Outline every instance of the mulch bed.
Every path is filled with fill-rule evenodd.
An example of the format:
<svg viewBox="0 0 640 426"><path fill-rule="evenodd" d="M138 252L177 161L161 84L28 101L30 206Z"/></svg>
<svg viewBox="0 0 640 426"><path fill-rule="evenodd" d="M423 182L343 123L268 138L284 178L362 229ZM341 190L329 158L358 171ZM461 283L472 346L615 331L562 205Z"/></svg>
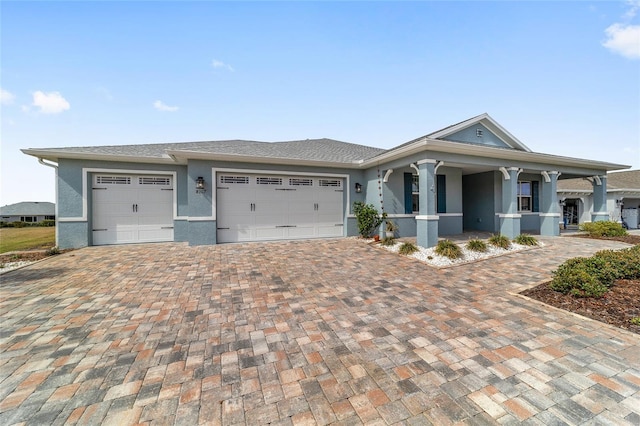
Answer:
<svg viewBox="0 0 640 426"><path fill-rule="evenodd" d="M571 295L558 292L551 289L548 282L537 286L520 293L526 296L538 300L549 305L575 313L640 334L640 326L631 324L631 318L640 317L640 280L619 280L602 298L578 298Z"/></svg>
<svg viewBox="0 0 640 426"><path fill-rule="evenodd" d="M549 305L625 329L640 334L640 326L631 324L631 318L640 317L640 280L620 280L601 298L580 298L554 291L549 286L549 282L544 283L520 293L526 296L540 301ZM620 237L601 237L597 239L620 241L634 245L640 244L640 235L627 235ZM584 234L578 234L570 237L581 238L592 238Z"/></svg>

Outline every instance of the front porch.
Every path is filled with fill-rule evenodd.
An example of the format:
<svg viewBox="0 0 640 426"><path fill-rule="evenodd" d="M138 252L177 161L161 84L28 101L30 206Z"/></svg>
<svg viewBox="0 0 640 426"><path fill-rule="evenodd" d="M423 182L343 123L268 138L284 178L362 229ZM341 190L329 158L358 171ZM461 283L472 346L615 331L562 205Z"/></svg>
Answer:
<svg viewBox="0 0 640 426"><path fill-rule="evenodd" d="M366 198L398 226L397 237L415 237L418 245L424 247L432 247L436 245L440 236L468 235L468 233L501 234L511 239L522 233L545 236L559 236L562 220L562 207L557 196L557 181L563 175L561 171L522 165L518 166L484 165L429 159L425 159L400 167L381 169L379 182L370 182L379 187L379 203L374 196ZM606 192L606 177L601 175L592 179L595 191ZM594 220L605 220L596 213Z"/></svg>

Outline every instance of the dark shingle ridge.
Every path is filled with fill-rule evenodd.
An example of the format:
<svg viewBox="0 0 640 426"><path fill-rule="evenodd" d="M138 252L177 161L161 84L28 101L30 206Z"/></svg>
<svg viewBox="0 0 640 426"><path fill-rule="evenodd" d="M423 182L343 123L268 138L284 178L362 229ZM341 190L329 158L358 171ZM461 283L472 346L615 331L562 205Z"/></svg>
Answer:
<svg viewBox="0 0 640 426"><path fill-rule="evenodd" d="M60 153L75 153L101 155L126 156L133 156L151 158L167 158L166 151L189 151L214 154L262 157L284 159L314 160L336 162L351 162L365 160L386 151L382 149L324 138L292 141L272 142L241 140L232 140L168 143L125 145L92 146L78 147L51 148L45 150Z"/></svg>

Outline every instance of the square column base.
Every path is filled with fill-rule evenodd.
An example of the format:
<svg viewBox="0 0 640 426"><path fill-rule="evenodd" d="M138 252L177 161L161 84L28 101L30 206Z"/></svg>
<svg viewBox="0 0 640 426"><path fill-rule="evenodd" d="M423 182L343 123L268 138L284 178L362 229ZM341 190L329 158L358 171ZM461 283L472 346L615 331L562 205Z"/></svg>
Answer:
<svg viewBox="0 0 640 426"><path fill-rule="evenodd" d="M439 216L416 216L417 236L416 238L418 246L426 248L435 247L438 242L438 232Z"/></svg>
<svg viewBox="0 0 640 426"><path fill-rule="evenodd" d="M610 217L608 212L594 212L596 213L591 213L591 220L592 222L603 221L609 221Z"/></svg>
<svg viewBox="0 0 640 426"><path fill-rule="evenodd" d="M521 216L518 214L499 214L500 224L500 234L512 239L519 235L520 235L520 220Z"/></svg>
<svg viewBox="0 0 640 426"><path fill-rule="evenodd" d="M561 217L560 213L555 213L547 215L540 214L540 235L545 236L560 236L560 225L559 227Z"/></svg>

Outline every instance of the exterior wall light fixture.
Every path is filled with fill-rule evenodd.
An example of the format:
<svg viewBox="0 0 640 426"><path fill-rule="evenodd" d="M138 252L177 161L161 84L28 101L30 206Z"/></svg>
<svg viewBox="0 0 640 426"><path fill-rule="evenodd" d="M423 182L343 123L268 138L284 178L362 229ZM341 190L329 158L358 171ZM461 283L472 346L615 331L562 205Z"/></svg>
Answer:
<svg viewBox="0 0 640 426"><path fill-rule="evenodd" d="M196 189L199 190L204 190L205 188L205 181L203 177L198 177L196 180Z"/></svg>
<svg viewBox="0 0 640 426"><path fill-rule="evenodd" d="M362 185L359 183L355 183L355 192L357 193L361 193L362 191Z"/></svg>

